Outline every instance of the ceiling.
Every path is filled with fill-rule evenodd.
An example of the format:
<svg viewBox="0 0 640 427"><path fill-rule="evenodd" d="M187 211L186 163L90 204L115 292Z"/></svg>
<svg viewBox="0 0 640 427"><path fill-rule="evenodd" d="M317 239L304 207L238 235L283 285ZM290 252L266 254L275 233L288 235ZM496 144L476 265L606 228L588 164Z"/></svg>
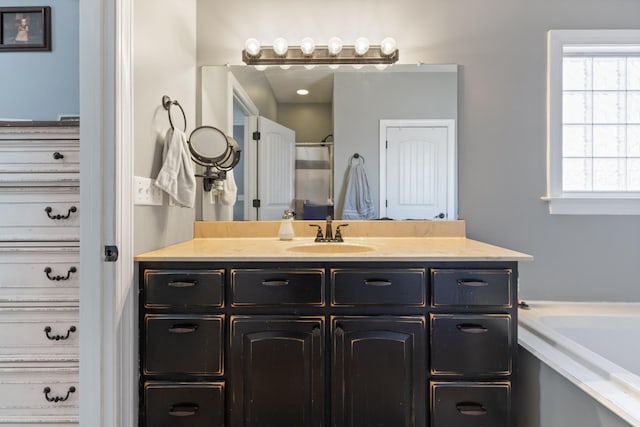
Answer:
<svg viewBox="0 0 640 427"><path fill-rule="evenodd" d="M284 70L279 67L269 67L263 71L273 91L275 97L278 103L331 103L333 96L333 70L326 66L317 66L311 69L307 69L302 66L292 66L291 68ZM307 89L310 94L302 96L296 93L297 89Z"/></svg>

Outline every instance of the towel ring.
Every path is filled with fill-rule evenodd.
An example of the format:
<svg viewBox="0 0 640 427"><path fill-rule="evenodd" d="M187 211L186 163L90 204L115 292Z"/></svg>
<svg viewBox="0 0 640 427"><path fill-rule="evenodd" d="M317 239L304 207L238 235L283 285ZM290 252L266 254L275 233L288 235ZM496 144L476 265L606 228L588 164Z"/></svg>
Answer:
<svg viewBox="0 0 640 427"><path fill-rule="evenodd" d="M350 164L352 164L354 159L359 159L361 160L363 165L364 165L365 161L364 157L359 154L360 153L354 153L350 159Z"/></svg>
<svg viewBox="0 0 640 427"><path fill-rule="evenodd" d="M186 120L186 116L183 107L179 103L179 102L174 100L172 101L168 96L164 95L162 98L162 104L164 108L168 113L168 118L172 129L175 129L171 116L171 105L177 105L181 112L183 117L184 131L186 131L187 124Z"/></svg>

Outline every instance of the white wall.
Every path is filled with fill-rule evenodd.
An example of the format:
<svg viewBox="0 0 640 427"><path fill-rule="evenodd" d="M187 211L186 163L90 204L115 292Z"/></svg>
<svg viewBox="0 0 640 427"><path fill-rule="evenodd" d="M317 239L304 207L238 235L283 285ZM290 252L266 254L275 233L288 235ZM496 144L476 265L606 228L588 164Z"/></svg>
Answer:
<svg viewBox="0 0 640 427"><path fill-rule="evenodd" d="M167 95L172 99L179 101L186 113L188 133L194 130L196 117L196 42L195 38L196 0L182 0L178 2L167 0L135 0L134 5L134 131L135 156L134 175L155 178L162 166L162 146L165 133L170 126L167 115L161 104L162 95ZM168 206L168 198L165 194L165 206L136 206L134 210L134 252L138 253L192 238L195 209ZM184 130L182 116L175 105L171 110L174 124Z"/></svg>
<svg viewBox="0 0 640 427"><path fill-rule="evenodd" d="M459 214L467 223L468 236L532 254L536 261L521 264L521 296L526 299L640 300L640 282L637 275L640 234L640 219L636 216L549 216L545 202L540 200L546 189L545 93L546 89L546 32L551 29L596 28L640 28L640 2L636 0L486 0L480 1L458 0L439 1L405 0L401 2L353 0L349 1L327 0L322 2L239 0L232 2L198 0L198 64L240 64L244 40L254 36L266 44L278 36L288 37L293 42L309 34L320 44L335 34L348 42L364 34L374 42L389 34L397 39L402 63L460 63L458 142L459 152Z"/></svg>
<svg viewBox="0 0 640 427"><path fill-rule="evenodd" d="M296 131L296 142L319 142L329 135L333 133L333 127L332 104L328 103L279 103L278 109L277 121L284 126ZM332 139L327 140L332 142Z"/></svg>

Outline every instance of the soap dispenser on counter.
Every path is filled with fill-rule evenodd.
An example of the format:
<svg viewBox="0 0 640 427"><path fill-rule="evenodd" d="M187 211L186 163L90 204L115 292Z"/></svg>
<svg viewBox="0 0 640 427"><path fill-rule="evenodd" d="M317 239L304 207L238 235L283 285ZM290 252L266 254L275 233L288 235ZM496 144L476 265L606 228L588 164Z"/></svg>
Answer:
<svg viewBox="0 0 640 427"><path fill-rule="evenodd" d="M279 240L292 240L294 236L293 224L293 219L295 215L295 211L288 209L284 211L281 222L279 230Z"/></svg>

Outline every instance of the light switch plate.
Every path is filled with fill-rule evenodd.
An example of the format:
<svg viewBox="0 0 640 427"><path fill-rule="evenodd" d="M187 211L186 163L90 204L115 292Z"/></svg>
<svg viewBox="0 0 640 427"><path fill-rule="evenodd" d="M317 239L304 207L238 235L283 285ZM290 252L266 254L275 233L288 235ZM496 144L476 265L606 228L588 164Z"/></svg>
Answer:
<svg viewBox="0 0 640 427"><path fill-rule="evenodd" d="M134 176L134 205L148 205L159 206L163 205L163 191L155 186L154 180L149 178Z"/></svg>

